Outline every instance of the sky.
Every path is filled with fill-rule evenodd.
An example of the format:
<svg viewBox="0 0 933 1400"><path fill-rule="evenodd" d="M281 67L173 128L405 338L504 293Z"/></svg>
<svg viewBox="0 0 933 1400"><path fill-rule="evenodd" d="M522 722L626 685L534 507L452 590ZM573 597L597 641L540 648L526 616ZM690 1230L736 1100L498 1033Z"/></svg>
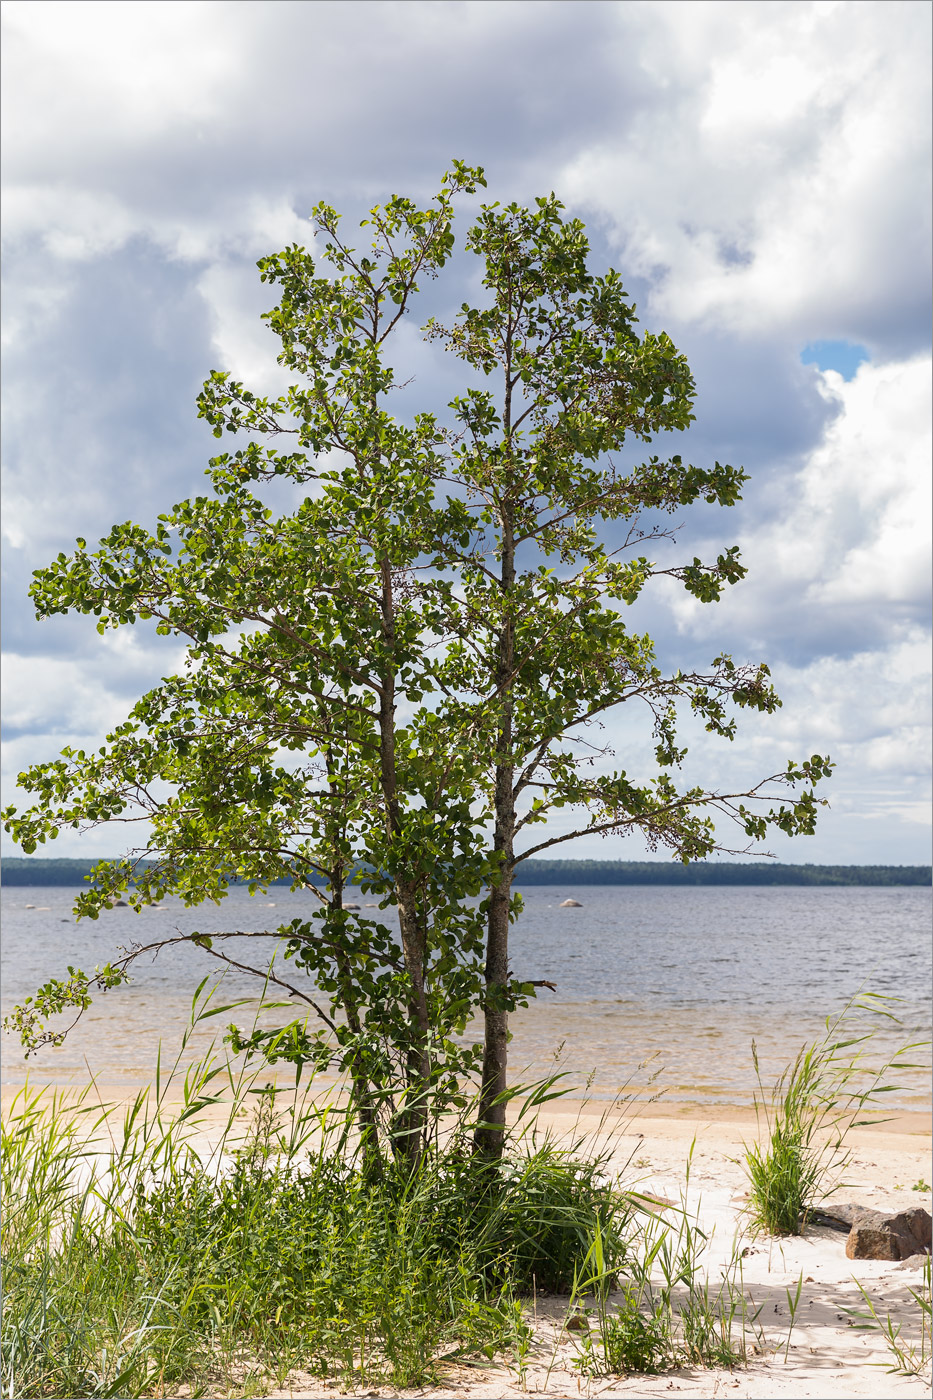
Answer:
<svg viewBox="0 0 933 1400"><path fill-rule="evenodd" d="M26 592L32 570L124 519L152 523L162 509L203 489L201 473L217 445L193 409L200 382L220 367L262 392L279 383L274 340L258 318L274 300L255 270L256 258L309 238L308 214L320 198L353 217L395 192L429 199L453 157L486 167L489 199L529 201L552 190L590 229L593 269L618 268L647 330L665 330L687 355L698 383L697 421L678 450L692 461L742 464L752 478L737 509L685 511L675 554L708 557L737 542L750 573L717 607L702 606L661 579L631 616L669 666L700 666L721 652L769 664L784 707L774 716L743 717L735 743L694 735L688 776L711 787L748 783L816 751L837 761L816 836L767 844L783 862L912 864L930 861L930 6L917 0L674 0L464 0L210 0L6 0L2 7L4 66L4 794L14 800L16 773L72 744L96 745L146 688L180 664L178 644L139 627L99 637L90 618L35 621ZM408 326L399 362L413 377L413 407L437 410L459 389L453 369ZM60 837L43 855L116 855L128 842L120 829ZM644 737L613 719L603 736L630 771L644 763ZM588 840L555 854L608 859L642 859L640 842ZM468 295L473 269L459 259L431 300L454 308Z"/></svg>

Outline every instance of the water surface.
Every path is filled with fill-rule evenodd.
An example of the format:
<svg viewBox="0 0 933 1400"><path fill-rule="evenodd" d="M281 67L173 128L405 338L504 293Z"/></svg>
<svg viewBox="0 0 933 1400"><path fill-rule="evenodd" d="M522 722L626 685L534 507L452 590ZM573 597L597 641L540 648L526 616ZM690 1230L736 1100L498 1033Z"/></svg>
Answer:
<svg viewBox="0 0 933 1400"><path fill-rule="evenodd" d="M512 1070L533 1077L563 1068L597 1097L612 1098L630 1082L644 1086L652 1074L673 1100L749 1104L755 1086L750 1043L755 1039L766 1078L774 1074L862 987L896 998L900 1028L883 1022L875 1043L878 1052L930 1035L930 889L914 887L530 886L511 944L513 974L523 979L553 981L558 987L513 1017ZM62 887L5 887L2 896L2 1008L4 1013L51 976L64 976L68 963L88 972L113 957L119 945L153 942L177 932L223 928L273 932L281 922L308 916L317 903L314 894L277 888L256 897L235 889L220 908L187 909L172 899L161 912L114 909L95 922L75 923L70 913L74 892ZM90 1069L109 1085L149 1082L159 1044L173 1051L188 1021L194 987L218 966L210 956L187 945L137 960L133 984L101 996L60 1050L45 1050L28 1064L34 1082L84 1082ZM900 1076L904 1087L890 1102L917 1109L929 1102L929 1082L924 1070ZM232 1019L248 1025L250 1009L209 1019L191 1044L200 1049ZM5 1040L3 1081L22 1082L27 1068L17 1043ZM230 971L220 994L224 1002L257 994L255 980ZM236 945L236 957L259 965L275 941L259 937ZM560 908L565 898L577 898L582 908Z"/></svg>

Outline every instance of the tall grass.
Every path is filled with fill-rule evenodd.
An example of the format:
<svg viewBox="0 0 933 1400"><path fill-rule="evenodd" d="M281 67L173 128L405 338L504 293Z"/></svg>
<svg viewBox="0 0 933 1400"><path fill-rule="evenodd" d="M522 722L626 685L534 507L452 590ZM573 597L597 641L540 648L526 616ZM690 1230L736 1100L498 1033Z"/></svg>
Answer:
<svg viewBox="0 0 933 1400"><path fill-rule="evenodd" d="M601 1235L597 1232L573 1286L571 1313L579 1300L593 1299L581 1316L586 1320L574 1330L579 1338L575 1368L591 1378L633 1373L654 1375L681 1365L732 1368L747 1362L749 1337L759 1352L766 1345L758 1320L760 1310L750 1306L744 1292L741 1251L736 1242L727 1266L720 1270L718 1283L711 1285L707 1263L711 1239L697 1225L688 1202L691 1157L687 1160L686 1181L679 1209L666 1210L667 1220L659 1216L650 1198L632 1194L628 1199L640 1210L639 1248L630 1251L619 1277L607 1257Z"/></svg>
<svg viewBox="0 0 933 1400"><path fill-rule="evenodd" d="M470 1153L465 1122L415 1170L390 1170L374 1181L339 1093L319 1101L309 1085L283 1090L241 1075L209 1056L183 1071L184 1044L175 1062L127 1106L100 1103L93 1085L73 1096L23 1089L10 1107L2 1127L4 1310L2 1345L2 1397L254 1395L298 1369L351 1386L385 1380L402 1387L429 1383L446 1357L528 1350L521 1294L535 1290L569 1291L596 1230L603 1240L609 1267L620 1268L628 1254L631 1211L604 1172L605 1161L585 1159L536 1136L532 1114L513 1136L502 1164L489 1164ZM211 1013L203 1003L195 1009L193 1025ZM550 1096L542 1086L529 1102Z"/></svg>
<svg viewBox="0 0 933 1400"><path fill-rule="evenodd" d="M563 1092L552 1080L526 1090L501 1163L474 1155L468 1114L450 1123L416 1168L391 1165L374 1177L347 1104L339 1089L324 1097L313 1082L282 1088L241 1073L211 1054L186 1069L187 1036L173 1064L157 1064L154 1084L125 1105L101 1103L94 1084L73 1095L22 1089L2 1124L4 1310L0 1388L3 1400L52 1397L254 1396L300 1372L352 1388L387 1382L404 1389L437 1381L450 1361L502 1357L523 1375L534 1344L530 1300L545 1293L569 1296L570 1316L581 1308L596 1321L574 1337L579 1369L589 1375L658 1370L675 1364L730 1365L743 1361L750 1318L742 1290L740 1262L711 1288L702 1265L707 1242L685 1207L664 1219L650 1201L620 1187L608 1147L593 1155L585 1133L561 1147L537 1128L536 1110ZM195 998L191 1029L218 1010L207 994Z"/></svg>
<svg viewBox="0 0 933 1400"><path fill-rule="evenodd" d="M904 1057L920 1048L916 1044L906 1045L879 1063L869 1063L866 1056L880 1021L898 1022L891 1008L897 999L863 991L850 1000L838 1015L827 1019L824 1037L803 1048L769 1093L764 1090L755 1042L751 1050L759 1089L754 1103L760 1130L764 1121L763 1140L746 1146L744 1158L750 1184L750 1213L756 1229L778 1235L798 1235L805 1226L808 1212L839 1189L850 1155L845 1139L852 1128L879 1121L876 1115L884 1096L898 1088L887 1079L891 1072L918 1067Z"/></svg>

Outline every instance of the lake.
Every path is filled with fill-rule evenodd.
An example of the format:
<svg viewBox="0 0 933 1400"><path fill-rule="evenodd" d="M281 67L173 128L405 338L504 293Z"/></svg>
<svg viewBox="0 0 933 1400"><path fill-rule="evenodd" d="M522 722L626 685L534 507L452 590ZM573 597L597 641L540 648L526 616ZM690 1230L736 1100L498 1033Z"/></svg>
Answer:
<svg viewBox="0 0 933 1400"><path fill-rule="evenodd" d="M755 1088L750 1045L755 1039L766 1078L777 1073L860 988L895 997L900 1028L881 1022L873 1045L880 1054L903 1042L929 1038L931 965L931 890L917 887L775 887L567 886L524 889L525 909L512 933L512 972L521 979L554 981L558 987L513 1017L512 1072L532 1079L560 1068L598 1099L611 1099L629 1083L681 1103L749 1105ZM115 955L118 946L226 926L257 933L312 912L315 895L277 887L257 897L235 888L221 909L190 910L170 899L162 911L114 909L95 922L75 923L70 914L74 891L61 887L2 888L2 1013L52 976L64 976L68 963L89 972ZM16 1040L5 1039L2 1080L61 1083L85 1082L90 1068L106 1084L130 1087L150 1081L160 1040L164 1053L175 1050L188 1021L194 987L218 966L210 956L188 945L136 962L133 983L100 997L60 1049L43 1051L26 1064ZM928 1073L919 1069L900 1076L901 1090L889 1100L901 1109L926 1109L930 1099ZM207 1021L190 1043L199 1051L233 1019L248 1024L251 1012L246 1008ZM240 973L229 973L221 993L223 1002L256 994L256 982ZM267 957L272 941L256 938L249 951ZM559 908L566 898L578 899L582 908Z"/></svg>

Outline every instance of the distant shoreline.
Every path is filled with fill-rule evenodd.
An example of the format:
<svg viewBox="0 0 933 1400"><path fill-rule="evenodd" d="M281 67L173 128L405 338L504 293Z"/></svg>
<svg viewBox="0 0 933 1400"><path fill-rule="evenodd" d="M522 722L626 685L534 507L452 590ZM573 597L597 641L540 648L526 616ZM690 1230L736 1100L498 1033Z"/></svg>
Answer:
<svg viewBox="0 0 933 1400"><path fill-rule="evenodd" d="M548 885L777 886L929 886L933 877L932 866L848 865L785 865L774 862L676 864L672 862L636 862L581 860L531 860L518 866L513 882L518 886ZM87 881L95 862L84 859L25 857L10 857L0 862L0 884L7 886L77 886ZM285 878L270 883L281 886L290 884Z"/></svg>

